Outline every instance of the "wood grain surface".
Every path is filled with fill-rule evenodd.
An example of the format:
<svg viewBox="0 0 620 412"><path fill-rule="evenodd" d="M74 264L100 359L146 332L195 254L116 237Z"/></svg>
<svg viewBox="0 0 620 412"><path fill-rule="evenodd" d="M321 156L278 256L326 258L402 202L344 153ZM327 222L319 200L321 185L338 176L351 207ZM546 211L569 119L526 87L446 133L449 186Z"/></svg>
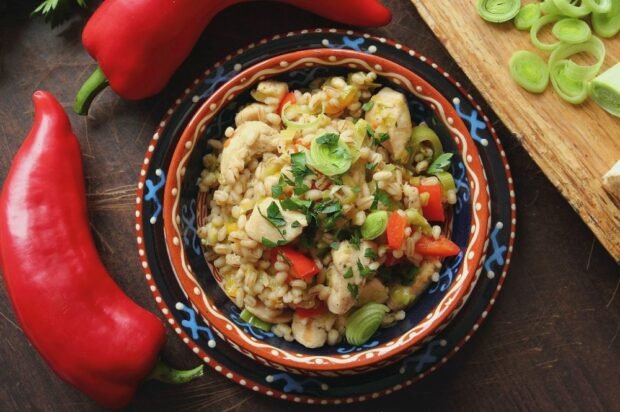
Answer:
<svg viewBox="0 0 620 412"><path fill-rule="evenodd" d="M445 46L452 56L502 120L514 134L552 182L580 215L611 254L620 262L620 202L616 202L602 187L602 175L620 159L620 119L605 112L591 100L577 106L564 102L556 95L551 86L541 95L533 95L520 88L511 79L507 64L511 56L517 50L537 51L530 43L528 33L516 30L511 22L500 24L488 24L478 16L474 0L452 0L448 8L442 1L412 0L421 15ZM603 71L620 61L620 39L605 39L607 57L603 66Z"/></svg>
<svg viewBox="0 0 620 412"><path fill-rule="evenodd" d="M500 135L513 171L518 207L517 237L510 272L498 300L485 323L465 347L443 367L422 382L386 398L360 404L320 409L327 411L487 411L558 410L611 411L620 409L620 297L618 291L620 272L618 266L515 139L485 106ZM88 119L69 114L76 133L80 139L84 160L92 230L104 263L120 286L138 303L159 315L144 281L135 245L133 221L136 185L139 169L150 138L166 110L195 77L214 62L257 39L286 31L338 25L282 4L250 3L229 8L216 17L166 89L159 96L140 102L125 102L108 89L95 102ZM69 111L75 91L96 65L80 46L80 35L87 13L52 32L41 20L27 17L36 2L16 0L7 3L0 0L0 182L4 181L12 158L31 126L33 113L30 97L35 89L49 89ZM97 411L102 409L54 375L23 335L13 313L2 280L0 285L0 411ZM243 389L209 368L202 379L179 388L146 382L140 389L130 411L309 411L319 409L277 401ZM481 98L421 19L409 0L386 0L394 12L394 21L388 26L372 33L396 39L427 55L452 73L480 102ZM200 362L170 329L163 357L175 367L190 367Z"/></svg>

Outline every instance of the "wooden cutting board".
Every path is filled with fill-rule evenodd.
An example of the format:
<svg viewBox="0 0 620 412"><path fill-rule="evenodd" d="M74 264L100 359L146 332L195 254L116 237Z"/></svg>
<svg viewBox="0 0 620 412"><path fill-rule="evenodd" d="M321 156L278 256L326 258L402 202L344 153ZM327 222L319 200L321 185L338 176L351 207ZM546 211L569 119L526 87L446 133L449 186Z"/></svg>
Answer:
<svg viewBox="0 0 620 412"><path fill-rule="evenodd" d="M620 207L602 187L601 177L620 157L620 119L609 115L591 101L579 106L573 106L561 100L550 87L543 95L533 95L523 90L512 81L507 64L513 52L521 49L537 51L530 43L528 33L516 30L512 23L488 24L476 14L475 0L453 0L449 2L430 0L412 0L422 17L446 47L452 56L505 124L511 130L547 176L569 202L616 260L620 262ZM613 39L605 40L607 55L603 70L620 61L620 34Z"/></svg>

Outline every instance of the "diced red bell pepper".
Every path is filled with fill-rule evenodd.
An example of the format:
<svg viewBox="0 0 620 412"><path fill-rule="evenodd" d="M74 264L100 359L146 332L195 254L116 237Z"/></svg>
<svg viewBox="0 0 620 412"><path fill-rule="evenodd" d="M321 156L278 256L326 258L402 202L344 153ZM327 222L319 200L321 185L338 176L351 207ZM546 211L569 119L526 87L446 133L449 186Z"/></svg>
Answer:
<svg viewBox="0 0 620 412"><path fill-rule="evenodd" d="M294 92L288 92L282 99L279 103L277 111L278 115L282 116L282 111L285 105L288 103L294 104L296 102L296 98Z"/></svg>
<svg viewBox="0 0 620 412"><path fill-rule="evenodd" d="M402 216L397 212L392 212L388 219L387 230L386 228L388 246L392 249L395 250L399 249L402 245L404 240L405 234L405 229L407 225L406 218Z"/></svg>
<svg viewBox="0 0 620 412"><path fill-rule="evenodd" d="M421 255L428 256L444 257L457 255L460 251L460 247L449 239L443 236L436 239L430 236L423 236L415 243L415 252Z"/></svg>
<svg viewBox="0 0 620 412"><path fill-rule="evenodd" d="M443 222L445 218L444 208L442 202L442 190L441 185L437 184L435 185L422 185L418 186L419 193L428 193L429 197L428 201L426 205L422 207L422 211L423 215L427 220L435 222Z"/></svg>
<svg viewBox="0 0 620 412"><path fill-rule="evenodd" d="M295 309L295 313L302 318L311 318L322 315L327 312L327 308L324 302L320 301L314 307L310 308L303 308L299 307Z"/></svg>
<svg viewBox="0 0 620 412"><path fill-rule="evenodd" d="M307 280L319 273L319 269L314 260L304 255L291 247L284 246L286 247L273 248L274 252L271 253L271 259L275 262L274 255L277 259L278 254L282 255L286 262L290 265L291 273L295 278Z"/></svg>

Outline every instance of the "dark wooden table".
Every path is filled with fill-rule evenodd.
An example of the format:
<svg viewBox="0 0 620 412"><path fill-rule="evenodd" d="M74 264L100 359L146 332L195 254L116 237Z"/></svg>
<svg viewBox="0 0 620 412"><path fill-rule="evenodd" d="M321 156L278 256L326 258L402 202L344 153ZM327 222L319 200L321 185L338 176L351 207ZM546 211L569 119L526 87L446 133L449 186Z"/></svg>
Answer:
<svg viewBox="0 0 620 412"><path fill-rule="evenodd" d="M496 119L495 122L513 170L518 202L518 234L512 264L503 292L483 327L449 363L422 382L389 397L359 405L341 406L337 410L620 410L620 324L619 267L510 134ZM108 90L98 98L88 119L69 114L82 145L93 234L106 266L123 289L139 303L156 312L138 263L133 224L135 189L139 167L151 135L168 106L200 72L225 55L257 39L285 31L338 25L285 5L267 3L238 5L225 11L215 19L167 88L158 96L142 102L125 102ZM69 112L75 92L95 66L81 46L80 37L86 14L53 32L39 19L27 18L34 3L14 1L7 4L0 2L0 88L0 179L4 179L13 156L30 127L33 113L30 96L35 89L52 90ZM15 320L3 283L0 286L0 411L47 410L51 411L100 410L97 405L55 377L25 338ZM209 369L203 378L180 389L152 383L142 386L132 407L136 410L228 411L233 410L271 411L309 408L277 401L247 391ZM464 77L407 0L385 1L394 10L394 20L389 26L372 32L396 39L429 55L467 85ZM196 365L198 360L171 331L164 356L178 368Z"/></svg>

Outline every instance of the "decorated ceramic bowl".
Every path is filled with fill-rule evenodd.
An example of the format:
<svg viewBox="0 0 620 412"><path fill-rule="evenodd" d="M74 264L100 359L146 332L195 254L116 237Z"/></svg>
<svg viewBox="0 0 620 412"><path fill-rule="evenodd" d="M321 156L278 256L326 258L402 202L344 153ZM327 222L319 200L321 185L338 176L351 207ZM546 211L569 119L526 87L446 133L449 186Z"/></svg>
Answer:
<svg viewBox="0 0 620 412"><path fill-rule="evenodd" d="M403 66L372 54L340 49L310 49L273 57L249 67L215 89L199 108L183 132L172 156L165 183L163 217L166 248L178 283L200 316L224 340L241 353L272 368L300 374L332 376L365 372L398 361L443 329L463 306L478 278L486 250L490 215L490 203L487 183L478 152L466 127L449 101L423 79ZM193 235L206 220L208 204L205 194L199 191L197 182L203 168L202 159L209 151L207 139L223 139L225 128L234 125L234 117L239 107L251 101L250 92L259 81L272 78L287 82L290 88L304 88L315 78L361 71L375 71L378 82L402 92L406 95L413 120L417 123L424 121L438 133L446 152L454 152L452 171L458 188L456 205L445 229L452 239L462 250L458 255L444 260L438 281L432 284L407 312L405 319L390 327L380 329L369 342L359 346L345 344L309 349L295 342L288 342L241 319L239 310L224 292L221 278L212 264L205 257L204 250L197 237Z"/></svg>

